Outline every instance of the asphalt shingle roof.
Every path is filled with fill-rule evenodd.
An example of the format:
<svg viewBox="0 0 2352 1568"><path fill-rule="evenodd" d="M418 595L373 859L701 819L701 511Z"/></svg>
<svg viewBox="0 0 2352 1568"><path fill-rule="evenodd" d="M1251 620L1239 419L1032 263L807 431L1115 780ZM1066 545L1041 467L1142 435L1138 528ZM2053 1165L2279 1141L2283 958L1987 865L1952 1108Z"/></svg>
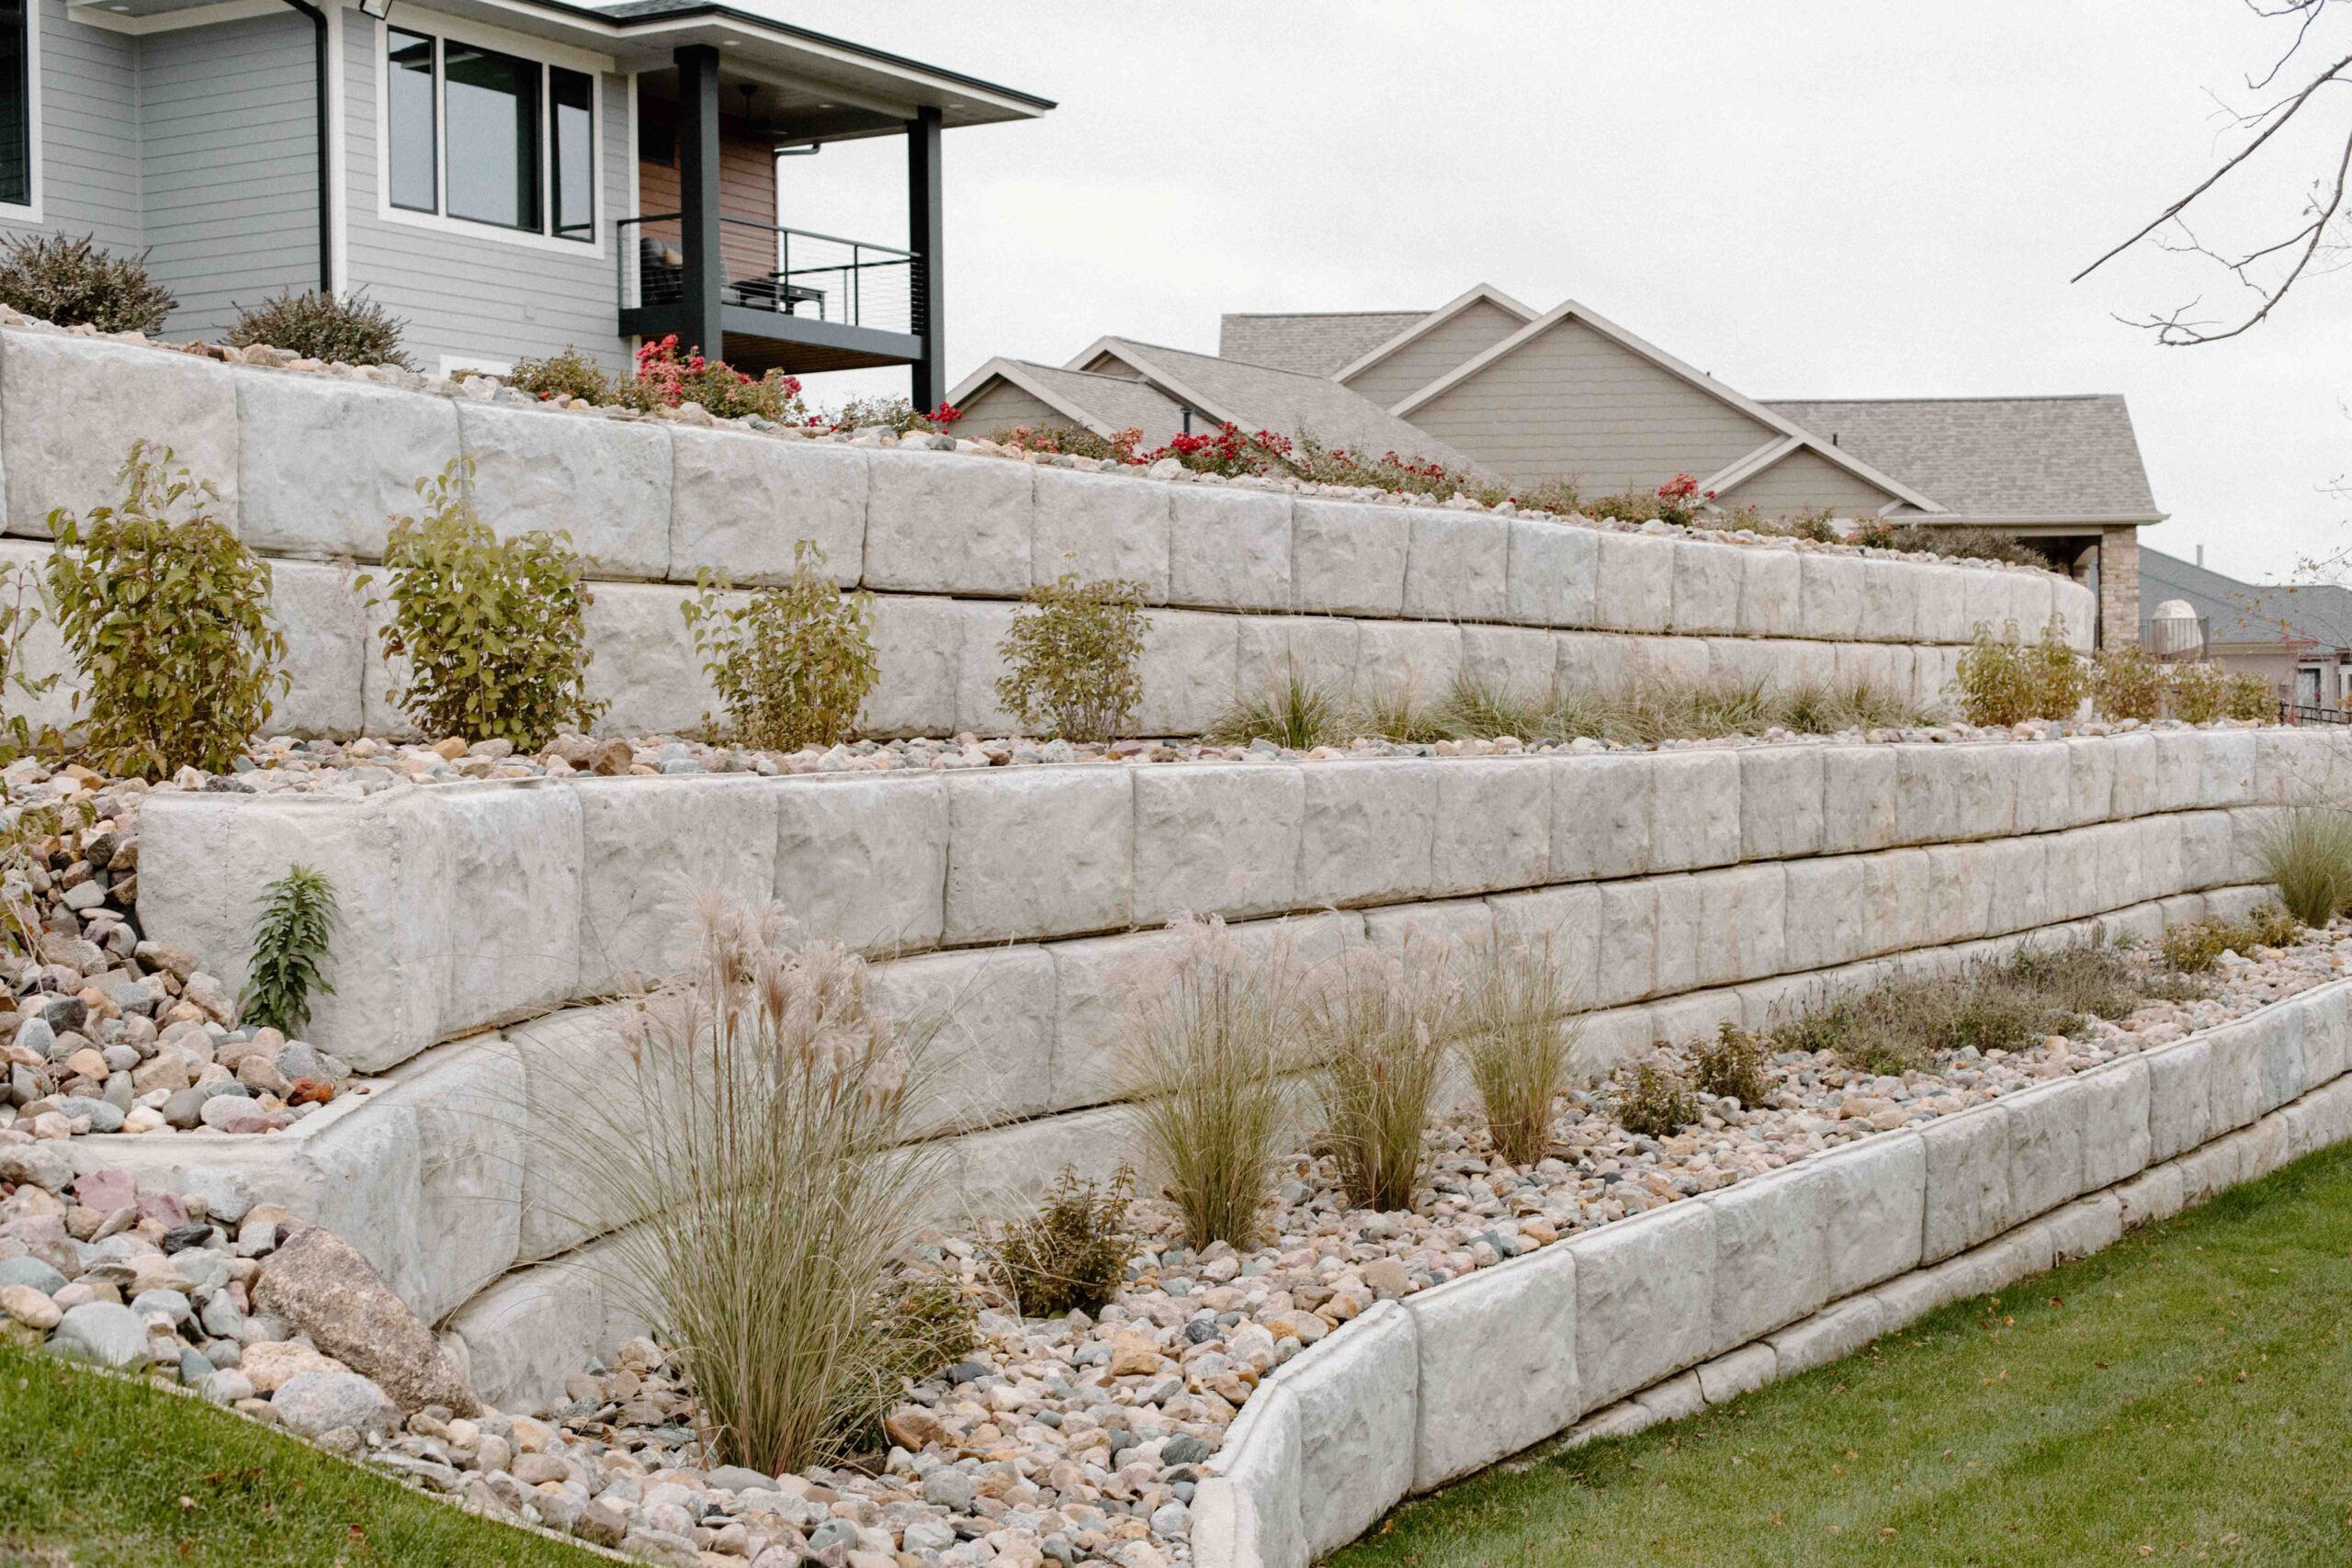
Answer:
<svg viewBox="0 0 2352 1568"><path fill-rule="evenodd" d="M1431 312L1424 310L1280 314L1226 314L1220 320L1219 355L1225 358L1318 377L1330 376L1423 320Z"/></svg>
<svg viewBox="0 0 2352 1568"><path fill-rule="evenodd" d="M1973 518L2053 521L2080 517L2154 522L2159 519L2124 400L2115 393L2068 396L1962 399L1769 400L1767 406L1869 464L1928 494L1948 512Z"/></svg>
<svg viewBox="0 0 2352 1568"><path fill-rule="evenodd" d="M1146 447L1162 446L1183 429L1182 407L1147 383L1125 377L1072 370L1025 360L1010 361L1020 367L1023 374L1113 432L1134 427L1141 431Z"/></svg>
<svg viewBox="0 0 2352 1568"><path fill-rule="evenodd" d="M2141 614L2144 622L2165 600L2185 600L2208 620L2208 637L2214 644L2306 642L2327 648L2352 647L2352 590L2328 583L2274 585L2249 584L2143 546L2139 551Z"/></svg>

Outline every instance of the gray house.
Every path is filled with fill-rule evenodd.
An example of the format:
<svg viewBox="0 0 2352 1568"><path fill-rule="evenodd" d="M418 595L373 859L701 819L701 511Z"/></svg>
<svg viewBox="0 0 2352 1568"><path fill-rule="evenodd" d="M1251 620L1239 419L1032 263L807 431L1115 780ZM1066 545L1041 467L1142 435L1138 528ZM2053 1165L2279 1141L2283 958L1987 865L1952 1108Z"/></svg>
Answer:
<svg viewBox="0 0 2352 1568"><path fill-rule="evenodd" d="M0 231L92 235L112 249L149 252L151 270L181 301L167 332L218 334L243 306L284 289L359 290L410 322L410 351L428 369L493 367L575 346L611 366L624 364L634 340L673 333L745 368L806 372L908 364L920 406L944 398L941 133L945 130L1035 118L1054 107L1043 98L702 0L641 0L604 8L527 0L12 0L0 14ZM876 135L906 138L910 243L899 247L806 231L778 197L781 159Z"/></svg>

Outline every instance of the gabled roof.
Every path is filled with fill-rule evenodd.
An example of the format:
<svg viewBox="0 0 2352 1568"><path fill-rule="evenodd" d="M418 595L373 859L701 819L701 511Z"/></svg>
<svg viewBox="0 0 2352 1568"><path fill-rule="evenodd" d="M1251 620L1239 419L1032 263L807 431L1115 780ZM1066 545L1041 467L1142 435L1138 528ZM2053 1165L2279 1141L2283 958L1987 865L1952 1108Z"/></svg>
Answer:
<svg viewBox="0 0 2352 1568"><path fill-rule="evenodd" d="M1134 370L1172 399L1220 422L1230 422L1245 431L1265 430L1286 436L1310 434L1328 445L1376 458L1385 452L1438 462L1466 471L1479 467L1456 449L1329 378L1105 335L1073 357L1066 368L1081 369L1106 355Z"/></svg>
<svg viewBox="0 0 2352 1568"><path fill-rule="evenodd" d="M2143 546L2139 549L2141 613L2144 622L2165 600L2187 600L2208 622L2208 637L2211 644L2303 643L2329 649L2352 647L2352 590L2328 583L2267 585L2246 583Z"/></svg>
<svg viewBox="0 0 2352 1568"><path fill-rule="evenodd" d="M1946 510L1921 491L1812 434L1771 408L1746 397L1574 300L1567 300L1470 360L1394 405L1389 412L1405 420L1439 397L1470 380L1527 344L1571 320L1765 426L1773 436L1736 463L1702 479L1702 490L1719 492L1801 447L1811 449L1826 460L1902 502L1929 513Z"/></svg>
<svg viewBox="0 0 2352 1568"><path fill-rule="evenodd" d="M1406 332L1431 313L1426 310L1348 312L1226 314L1220 318L1219 354L1222 357L1314 376L1329 376Z"/></svg>
<svg viewBox="0 0 2352 1568"><path fill-rule="evenodd" d="M1130 428L1142 430L1147 446L1160 446L1183 429L1183 406L1145 381L1000 357L989 360L957 385L950 393L949 401L959 406L977 395L990 380L1001 379L1021 389L1079 425L1106 438Z"/></svg>
<svg viewBox="0 0 2352 1568"><path fill-rule="evenodd" d="M1845 453L1897 474L1935 495L1949 513L1973 521L2154 523L2165 515L2154 502L2124 399L2116 393L2062 396L1873 400L1776 400L1769 406Z"/></svg>
<svg viewBox="0 0 2352 1568"><path fill-rule="evenodd" d="M1535 319L1538 312L1490 285L1482 282L1330 374L1331 378L1344 384L1480 303L1490 304L1524 323Z"/></svg>

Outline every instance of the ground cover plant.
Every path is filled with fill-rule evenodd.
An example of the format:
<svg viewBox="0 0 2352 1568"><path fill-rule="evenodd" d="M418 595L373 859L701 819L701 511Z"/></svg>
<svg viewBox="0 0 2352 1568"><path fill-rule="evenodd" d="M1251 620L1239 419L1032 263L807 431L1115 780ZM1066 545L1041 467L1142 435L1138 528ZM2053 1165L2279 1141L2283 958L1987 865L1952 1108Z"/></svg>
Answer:
<svg viewBox="0 0 2352 1568"><path fill-rule="evenodd" d="M1031 588L999 649L1007 670L995 684L999 702L1022 723L1049 737L1084 741L1108 741L1127 726L1143 694L1138 665L1143 648L1145 584L1123 580L1088 581L1068 572L1050 584Z"/></svg>
<svg viewBox="0 0 2352 1568"><path fill-rule="evenodd" d="M878 676L870 593L845 594L822 570L824 554L806 540L796 542L794 575L786 585L755 590L741 603L730 603L726 581L705 574L696 597L680 607L737 739L751 746L785 750L835 744L851 737L860 710Z"/></svg>
<svg viewBox="0 0 2352 1568"><path fill-rule="evenodd" d="M2002 962L1976 965L1951 976L1889 981L1778 1024L1769 1033L1772 1050L1832 1051L1853 1067L1888 1075L1917 1070L1940 1055L1965 1049L2020 1051L2052 1034L2073 1034L2086 1026L2089 1016L2120 1019L2152 993L2146 974L2115 949L2090 946L2023 951Z"/></svg>
<svg viewBox="0 0 2352 1568"><path fill-rule="evenodd" d="M2159 951L2167 968L2185 976L2200 974L2212 969L2223 953L2234 951L2244 957L2257 946L2284 947L2298 940L2303 928L2282 906L2267 906L2241 920L2211 919L2168 928L2160 939Z"/></svg>
<svg viewBox="0 0 2352 1568"><path fill-rule="evenodd" d="M2052 1568L2102 1562L2331 1562L2345 1559L2352 1528L2341 1456L2352 1439L2352 1337L2339 1304L2352 1292L2352 1148L2324 1151L2059 1270L1937 1312L1847 1359L1635 1437L1537 1453L1406 1507L1333 1560L1336 1568L1537 1568L1588 1563L1780 1565L1983 1563Z"/></svg>
<svg viewBox="0 0 2352 1568"><path fill-rule="evenodd" d="M146 252L134 256L116 254L96 244L92 237L23 235L0 241L0 303L60 326L91 325L105 333L133 331L154 333L177 303L170 292L154 281L145 266Z"/></svg>
<svg viewBox="0 0 2352 1568"><path fill-rule="evenodd" d="M2016 536L1989 528L1896 523L1876 518L1862 520L1846 538L1849 543L1867 547L2004 562L2049 570L2049 560Z"/></svg>
<svg viewBox="0 0 2352 1568"><path fill-rule="evenodd" d="M297 294L290 289L243 310L227 335L228 344L240 347L265 344L323 362L356 365L388 365L413 371L417 367L401 349L404 322L360 293L345 296L311 291Z"/></svg>

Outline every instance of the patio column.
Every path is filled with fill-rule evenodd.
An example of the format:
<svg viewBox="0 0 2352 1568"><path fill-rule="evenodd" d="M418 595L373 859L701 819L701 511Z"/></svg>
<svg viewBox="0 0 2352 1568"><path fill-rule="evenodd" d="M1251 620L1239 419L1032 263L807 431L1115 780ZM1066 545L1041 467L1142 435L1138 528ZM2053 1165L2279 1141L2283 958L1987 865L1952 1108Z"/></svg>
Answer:
<svg viewBox="0 0 2352 1568"><path fill-rule="evenodd" d="M918 410L927 412L946 400L948 387L944 352L944 219L940 158L942 117L939 107L921 107L916 118L906 122L910 211L908 248L916 254L911 267L910 331L922 339L921 355L912 366L911 400Z"/></svg>
<svg viewBox="0 0 2352 1568"><path fill-rule="evenodd" d="M676 142L680 182L684 268L681 300L687 326L682 333L681 352L698 348L710 359L724 357L722 293L726 280L721 239L719 192L720 165L718 50L704 44L678 48L674 52L678 79Z"/></svg>

